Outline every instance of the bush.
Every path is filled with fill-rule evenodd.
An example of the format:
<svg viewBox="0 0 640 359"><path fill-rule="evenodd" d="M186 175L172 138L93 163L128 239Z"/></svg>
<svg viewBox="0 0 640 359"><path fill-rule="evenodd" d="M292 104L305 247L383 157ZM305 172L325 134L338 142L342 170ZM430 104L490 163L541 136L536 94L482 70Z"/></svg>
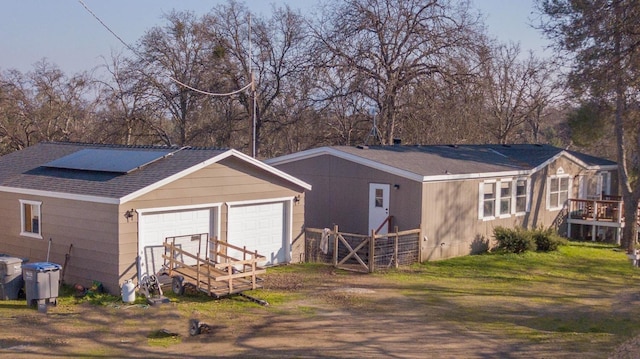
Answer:
<svg viewBox="0 0 640 359"><path fill-rule="evenodd" d="M557 250L560 245L565 245L568 241L564 238L560 236L551 228L544 229L540 228L532 231L532 236L536 244L537 250L538 251L548 252Z"/></svg>
<svg viewBox="0 0 640 359"><path fill-rule="evenodd" d="M514 229L507 228L500 226L494 229L494 237L498 243L498 248L509 253L522 253L528 250L536 251L536 243L533 238L531 232L519 227Z"/></svg>

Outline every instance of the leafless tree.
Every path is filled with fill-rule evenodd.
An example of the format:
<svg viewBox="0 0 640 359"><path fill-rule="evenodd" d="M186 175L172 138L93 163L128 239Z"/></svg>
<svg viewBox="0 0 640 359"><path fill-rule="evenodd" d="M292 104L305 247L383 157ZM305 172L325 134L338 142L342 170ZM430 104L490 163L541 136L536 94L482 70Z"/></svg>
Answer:
<svg viewBox="0 0 640 359"><path fill-rule="evenodd" d="M485 63L483 67L484 71L487 115L485 127L493 136L492 141L503 144L510 142L522 142L526 140L525 125L531 121L536 114L536 107L541 105L540 101L544 100L544 96L536 103L531 95L533 91L537 91L537 74L544 70L531 53L528 58L522 60L519 45L515 44L497 46L492 60Z"/></svg>
<svg viewBox="0 0 640 359"><path fill-rule="evenodd" d="M406 104L405 95L411 92L410 88L431 77L449 73L448 57L464 48L473 46L477 30L478 18L472 14L468 2L421 0L396 1L390 0L348 0L331 2L324 10L323 17L316 22L313 29L316 40L319 64L343 74L351 73L341 78L349 81L344 87L364 95L377 110L383 145L392 142L404 119L399 117L400 109Z"/></svg>
<svg viewBox="0 0 640 359"><path fill-rule="evenodd" d="M150 96L146 87L147 81L137 63L118 54L112 54L109 62L102 67L109 78L102 80L96 80L100 88L100 93L98 99L98 120L92 141L100 143L113 143L130 145L163 143L170 142L168 134L162 121L157 114L151 111L154 102ZM162 141L163 138L168 140Z"/></svg>
<svg viewBox="0 0 640 359"><path fill-rule="evenodd" d="M217 58L216 54L217 44L206 40L204 25L190 12L172 12L167 15L168 24L163 27L155 27L148 31L141 40L138 49L139 60L137 66L140 72L139 80L145 82L142 86L146 87L149 95L156 100L156 111L164 110L170 121L166 122L164 130L168 135L164 140L168 145L183 145L190 144L192 139L197 136L202 121L200 109L207 98L204 94L190 89L184 85L205 91L220 91L223 87L214 76Z"/></svg>
<svg viewBox="0 0 640 359"><path fill-rule="evenodd" d="M85 73L67 78L61 70L47 61L43 60L34 65L34 70L25 74L15 70L6 72L1 80L0 85L2 97L0 108L0 137L4 147L1 151L18 150L42 141L81 141L86 139L92 130L92 121L89 108L91 104L86 97L90 90L90 84Z"/></svg>
<svg viewBox="0 0 640 359"><path fill-rule="evenodd" d="M261 148L262 137L277 133L284 126L294 126L301 119L300 115L306 113L309 105L300 95L306 92L306 84L305 75L308 69L305 49L307 33L304 20L301 14L292 10L288 6L273 8L270 18L259 17L252 13L243 5L233 0L228 3L217 7L207 16L205 23L210 32L224 47L227 65L221 74L236 88L241 88L253 80L254 90L239 94L239 100L246 116L245 128L251 130L242 137L249 140L255 134L253 141L257 155L269 155L283 151L277 148ZM270 145L278 146L276 142L271 141Z"/></svg>

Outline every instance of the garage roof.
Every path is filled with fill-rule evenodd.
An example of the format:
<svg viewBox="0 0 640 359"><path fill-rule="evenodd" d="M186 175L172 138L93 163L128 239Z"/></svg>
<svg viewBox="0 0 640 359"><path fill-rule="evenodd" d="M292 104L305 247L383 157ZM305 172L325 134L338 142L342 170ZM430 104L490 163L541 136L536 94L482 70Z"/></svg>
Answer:
<svg viewBox="0 0 640 359"><path fill-rule="evenodd" d="M204 148L152 146L128 146L52 142L38 144L16 152L0 157L0 191L37 194L64 198L71 197L84 200L112 203L123 203L188 174L229 157L235 157L310 191L311 185L235 150ZM120 161L127 165L123 167L118 165L112 166L107 163L92 165L85 161L81 165L88 168L74 168L70 166L56 165L62 158L73 159L74 155L87 150L101 154L93 159L100 161ZM118 171L105 170L105 168L119 168ZM148 161L150 155L155 158ZM162 156L154 157L161 152Z"/></svg>

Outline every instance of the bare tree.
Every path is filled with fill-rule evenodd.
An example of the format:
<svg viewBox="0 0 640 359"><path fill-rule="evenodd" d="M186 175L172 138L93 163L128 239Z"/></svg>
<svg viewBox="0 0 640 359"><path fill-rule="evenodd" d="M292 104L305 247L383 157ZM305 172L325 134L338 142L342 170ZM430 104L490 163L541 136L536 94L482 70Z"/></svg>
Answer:
<svg viewBox="0 0 640 359"><path fill-rule="evenodd" d="M92 141L102 143L117 143L129 145L139 144L170 143L170 136L158 115L152 111L154 102L147 90L145 77L140 75L141 71L136 62L127 59L120 55L112 54L110 62L102 66L110 78L97 81L100 86L100 94L98 100L100 104L98 110L100 119L96 124L96 129Z"/></svg>
<svg viewBox="0 0 640 359"><path fill-rule="evenodd" d="M400 109L405 105L405 95L411 93L409 89L425 79L449 72L448 57L464 48L473 46L477 30L478 19L471 14L468 2L413 0L404 1L382 0L349 0L332 2L325 9L323 16L313 28L320 64L339 72L353 74L342 77L350 82L344 86L367 97L377 109L383 144L392 142L403 120L399 118Z"/></svg>
<svg viewBox="0 0 640 359"><path fill-rule="evenodd" d="M90 84L85 73L68 78L64 74L60 69L43 59L35 65L34 71L24 74L16 70L7 72L1 82L2 96L0 110L0 136L6 148L2 151L18 150L42 141L81 141L86 139L92 131L92 120L89 109L91 104L87 99L87 95L90 91Z"/></svg>
<svg viewBox="0 0 640 359"><path fill-rule="evenodd" d="M526 140L525 125L530 124L536 113L536 108L542 105L541 101L545 101L545 97L538 93L538 102L534 101L532 92L541 91L547 84L538 84L536 75L545 70L531 53L525 60L520 60L520 47L516 44L498 46L494 51L493 59L485 63L484 70L487 115L485 127L493 136L492 141L503 144L510 142L522 142Z"/></svg>
<svg viewBox="0 0 640 359"><path fill-rule="evenodd" d="M559 72L555 70L554 60L543 60L536 58L531 53L529 58L533 71L532 76L527 89L527 98L528 105L531 111L527 119L527 123L530 131L527 141L534 143L540 143L542 139L541 134L544 128L549 128L552 124L555 113L557 107L560 106L566 95L566 89L559 77Z"/></svg>
<svg viewBox="0 0 640 359"><path fill-rule="evenodd" d="M299 12L295 12L288 7L273 8L271 18L264 18L251 14L245 6L235 1L231 1L225 5L218 6L205 20L212 37L216 37L223 46L227 63L221 74L236 88L240 88L254 80L253 92L240 93L238 99L246 115L246 128L251 130L242 137L249 140L255 134L254 142L256 154L268 155L282 151L277 149L261 148L262 137L279 130L284 126L294 125L308 106L299 95L306 92L305 74L307 69L305 51L307 33L304 19Z"/></svg>
<svg viewBox="0 0 640 359"><path fill-rule="evenodd" d="M483 124L486 117L485 104L486 92L484 83L478 69L480 64L486 62L488 57L486 46L479 46L474 54L469 51L467 56L449 57L449 67L453 69L454 76L443 76L424 79L411 92L405 96L409 102L402 109L402 116L406 117L406 121L403 127L403 139L413 143L432 144L484 143L491 140Z"/></svg>
<svg viewBox="0 0 640 359"><path fill-rule="evenodd" d="M164 27L156 27L148 31L140 42L138 53L141 57L137 66L140 72L140 81L144 81L149 95L157 100L155 111L165 111L171 121L166 124L165 130L168 135L164 140L169 145L186 145L197 135L202 120L199 110L207 97L199 92L191 90L186 86L206 91L219 91L223 86L216 81L215 72L216 58L216 45L203 36L205 32L204 26L193 14L186 12L173 12L167 15L168 24Z"/></svg>

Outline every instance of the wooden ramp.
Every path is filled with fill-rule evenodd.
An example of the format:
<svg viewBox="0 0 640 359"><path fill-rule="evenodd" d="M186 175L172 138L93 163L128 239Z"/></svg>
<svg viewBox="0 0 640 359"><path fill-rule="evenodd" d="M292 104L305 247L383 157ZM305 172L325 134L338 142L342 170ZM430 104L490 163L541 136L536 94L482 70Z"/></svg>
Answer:
<svg viewBox="0 0 640 359"><path fill-rule="evenodd" d="M165 253L163 254L165 273L172 278L172 291L180 296L188 286L217 298L263 287L258 275L266 273L266 269L258 266L258 261L263 261L265 257L254 252L213 239L204 238L207 242L209 249L203 257L200 252L194 254L181 249L179 237L170 237L165 239L164 245ZM228 256L230 250L241 255L241 259ZM193 240L196 236L187 236ZM199 244L197 248L203 248Z"/></svg>

